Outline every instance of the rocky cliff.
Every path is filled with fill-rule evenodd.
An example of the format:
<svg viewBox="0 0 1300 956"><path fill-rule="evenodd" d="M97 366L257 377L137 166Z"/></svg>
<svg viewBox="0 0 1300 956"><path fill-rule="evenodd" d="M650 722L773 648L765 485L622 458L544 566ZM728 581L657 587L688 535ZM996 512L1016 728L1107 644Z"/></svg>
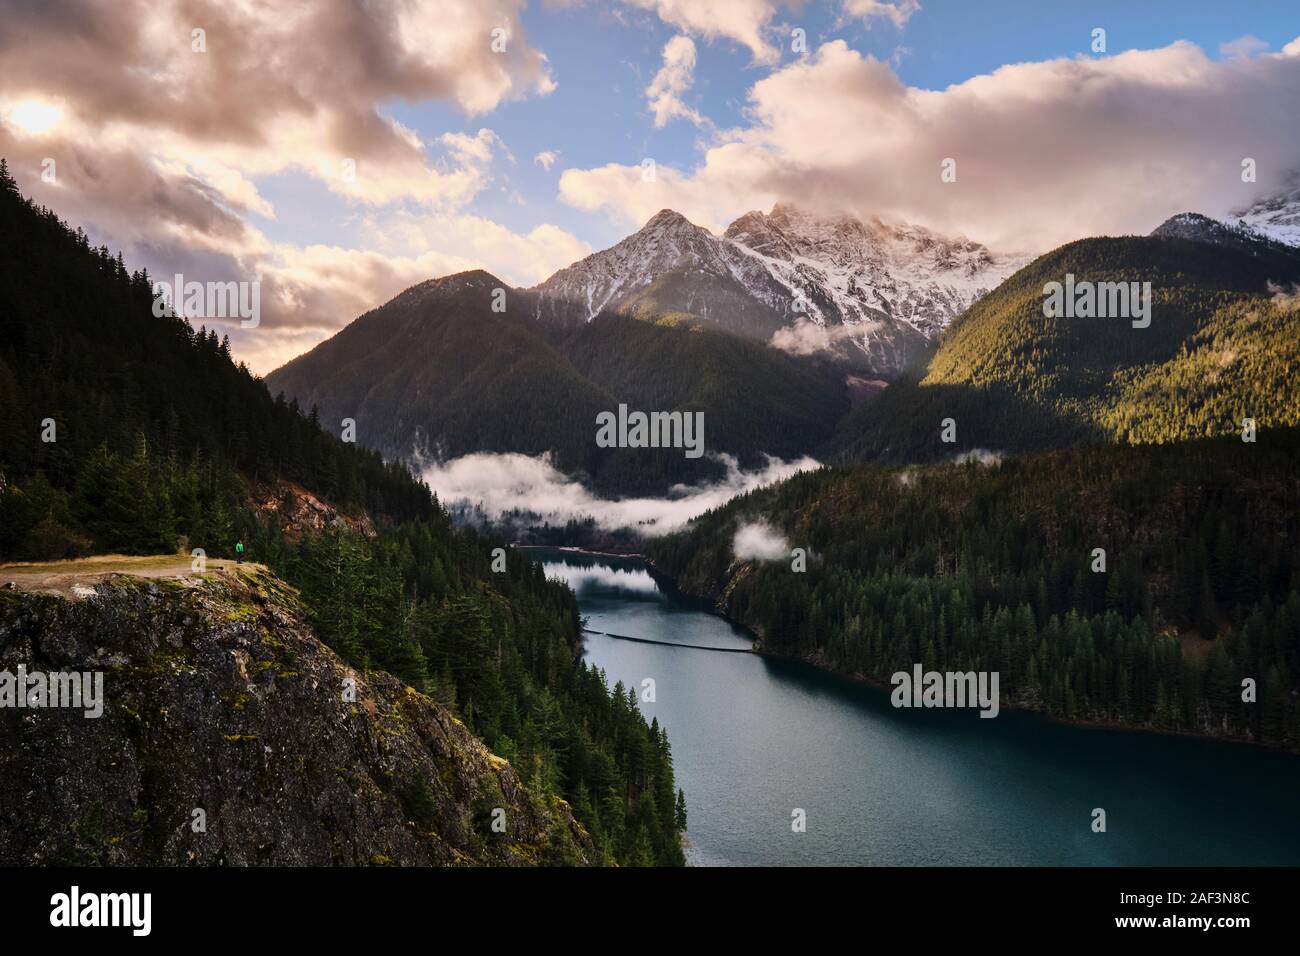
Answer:
<svg viewBox="0 0 1300 956"><path fill-rule="evenodd" d="M961 237L946 237L917 226L858 220L850 216L821 217L787 204L777 204L770 213L751 212L734 221L720 237L665 208L640 230L615 245L564 268L533 289L536 318L543 324L571 327L590 321L605 310L646 318L685 313L735 334L757 339L796 354L831 353L859 369L892 376L926 357L948 322L1026 263L1027 257L999 254Z"/></svg>
<svg viewBox="0 0 1300 956"><path fill-rule="evenodd" d="M357 673L314 637L292 590L263 568L250 565L202 576L157 580L115 576L78 590L78 600L8 589L0 591L0 674L103 672L103 716L87 717L81 708L0 707L0 864L215 865L522 865L587 862L591 843L563 802L533 797L507 762L489 751L448 710L384 672Z"/></svg>

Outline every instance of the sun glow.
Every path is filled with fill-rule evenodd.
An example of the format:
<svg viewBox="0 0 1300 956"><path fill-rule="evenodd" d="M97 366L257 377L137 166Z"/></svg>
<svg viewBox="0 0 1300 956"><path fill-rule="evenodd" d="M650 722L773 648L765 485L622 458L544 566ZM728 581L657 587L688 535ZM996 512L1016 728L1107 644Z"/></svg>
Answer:
<svg viewBox="0 0 1300 956"><path fill-rule="evenodd" d="M38 100L26 100L17 103L2 111L4 124L26 135L42 135L53 129L61 120L63 113L61 108L51 103Z"/></svg>

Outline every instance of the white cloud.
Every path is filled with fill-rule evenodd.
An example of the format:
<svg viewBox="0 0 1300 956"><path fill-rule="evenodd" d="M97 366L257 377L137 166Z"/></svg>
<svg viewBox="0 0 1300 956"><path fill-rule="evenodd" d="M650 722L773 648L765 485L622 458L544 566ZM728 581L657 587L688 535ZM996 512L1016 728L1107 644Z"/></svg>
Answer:
<svg viewBox="0 0 1300 956"><path fill-rule="evenodd" d="M1270 281L1267 285L1272 301L1285 310L1293 309L1300 306L1300 285L1292 283L1288 289L1285 285Z"/></svg>
<svg viewBox="0 0 1300 956"><path fill-rule="evenodd" d="M591 253L590 245L555 225L542 223L526 233L519 233L486 218L466 213L446 215L399 212L381 217L372 217L362 224L359 235L368 248L392 257L418 259L424 267L437 264L438 270L424 276L482 268L515 286L530 286Z"/></svg>
<svg viewBox="0 0 1300 956"><path fill-rule="evenodd" d="M421 137L380 113L380 105L395 99L448 99L470 115L490 110L506 99L549 92L555 87L544 55L530 46L518 17L523 0L376 0L361 9L349 4L302 4L286 0L268 0L255 4L197 0L122 0L113 4L84 4L71 16L62 4L28 4L6 12L6 28L25 42L0 45L0 68L8 100L34 93L60 99L78 124L79 144L105 149L122 143L191 167L200 176L205 163L220 178L263 176L287 170L307 172L341 195L381 204L403 196L427 202L464 200L477 186L472 172L431 166ZM449 143L457 160L481 162L490 142ZM493 52L491 30L499 26L511 34L505 52ZM204 29L204 51L192 50L191 30ZM341 165L350 159L358 168L355 180L341 175Z"/></svg>
<svg viewBox="0 0 1300 956"><path fill-rule="evenodd" d="M980 448L976 448L956 455L954 461L959 464L970 463L976 463L984 466L991 467L999 465L1003 459L1003 453Z"/></svg>
<svg viewBox="0 0 1300 956"><path fill-rule="evenodd" d="M639 166L617 164L565 171L560 183L561 198L580 209L604 210L627 225L638 225L666 206L716 231L747 211L784 200L818 211L914 222L948 234L963 234L1002 250L1039 251L1085 235L1145 233L1176 212L1191 210L1222 216L1282 186L1285 174L1300 164L1300 124L1282 122L1300 85L1300 40L1281 53L1218 61L1185 41L1161 49L1013 64L938 91L906 86L890 67L836 40L757 81L750 89L747 126L717 132L698 169L682 170L660 164L654 182L642 182ZM1259 184L1241 183L1241 159L1250 156L1260 161ZM941 161L956 159L957 182L941 182Z"/></svg>
<svg viewBox="0 0 1300 956"><path fill-rule="evenodd" d="M773 347L793 355L803 355L822 354L831 350L834 345L854 338L861 340L883 324L879 322L866 322L849 326L843 325L825 326L804 318L800 318L791 324L775 331L769 343Z"/></svg>
<svg viewBox="0 0 1300 956"><path fill-rule="evenodd" d="M558 151L550 150L545 150L536 154L533 159L534 163L549 171L558 159L559 155Z"/></svg>
<svg viewBox="0 0 1300 956"><path fill-rule="evenodd" d="M531 47L518 17L524 0L377 0L364 6L268 0L254 4L207 0L122 0L110 4L28 4L5 11L5 29L23 43L0 43L0 147L25 192L123 254L130 267L206 281L261 281L262 323L253 330L220 320L196 322L230 332L235 355L260 373L269 370L415 282L463 269L487 267L511 283L531 283L591 251L586 244L549 223L519 233L463 210L493 182L493 164L511 153L494 131L449 132L428 140L381 112L389 101L444 100L470 115L492 109L504 100L547 93L555 87L545 55ZM341 216L358 205L364 232L385 237L367 250L276 241L249 217L276 220L277 210L257 186L263 178L284 174L310 177L339 199L320 214ZM504 53L492 50L492 30L500 26L510 35ZM40 179L45 157L57 162L57 182ZM191 29L204 29L206 52L191 49Z"/></svg>
<svg viewBox="0 0 1300 956"><path fill-rule="evenodd" d="M779 59L779 51L765 38L764 34L781 4L775 0L639 0L624 0L628 5L653 12L665 23L687 34L705 39L728 39L748 48L757 63L773 63Z"/></svg>
<svg viewBox="0 0 1300 956"><path fill-rule="evenodd" d="M249 180L216 163L206 170L212 181L200 179L190 165L121 148L101 152L69 142L56 152L58 183L40 181L41 161L50 148L46 142L28 143L0 129L0 155L7 156L21 186L75 224L87 224L95 240L122 250L131 269L144 264L156 275L182 274L199 281L260 281L262 322L256 329L242 329L236 320L195 320L231 335L234 354L258 373L268 372L409 286L432 277L482 267L513 285L528 286L590 253L590 245L557 226L543 222L523 233L458 209L374 209L357 222L356 247L275 241L245 217L243 213L274 214Z"/></svg>
<svg viewBox="0 0 1300 956"><path fill-rule="evenodd" d="M719 481L691 487L676 486L667 498L604 499L592 493L583 484L557 470L546 458L512 454L477 453L426 467L422 476L445 504L480 504L489 517L495 519L514 511L534 513L552 524L591 517L605 530L630 528L648 535L659 535L674 530L696 516L721 505L734 496L783 479L799 471L816 469L820 464L809 457L787 462L771 458L765 468L743 472L729 455L717 456L726 466L726 476Z"/></svg>
<svg viewBox="0 0 1300 956"><path fill-rule="evenodd" d="M257 329L228 328L236 354L256 372L263 375L333 334L346 323L415 284L430 278L473 269L486 269L513 286L528 286L592 252L589 245L556 226L546 223L520 234L488 219L465 213L427 214L396 213L362 222L358 238L368 241L368 248L270 243L238 261L247 274L257 275L262 283L263 323Z"/></svg>
<svg viewBox="0 0 1300 956"><path fill-rule="evenodd" d="M1269 43L1251 34L1247 34L1228 42L1222 43L1219 48L1222 55L1231 58L1248 58L1260 54L1268 49Z"/></svg>
<svg viewBox="0 0 1300 956"><path fill-rule="evenodd" d="M684 118L699 126L705 122L699 112L685 104L681 97L692 86L694 69L696 62L696 50L694 42L686 36L676 36L669 40L662 51L663 65L646 90L647 99L654 116L655 127L661 128L673 119Z"/></svg>
<svg viewBox="0 0 1300 956"><path fill-rule="evenodd" d="M465 165L481 164L485 165L491 162L495 148L504 150L504 145L499 137L491 129L482 128L474 135L450 132L445 133L439 138L440 142L447 147L452 156L461 163Z"/></svg>
<svg viewBox="0 0 1300 956"><path fill-rule="evenodd" d="M912 15L920 9L919 0L895 0L891 3L884 0L843 0L841 9L844 16L869 22L875 19L887 19L901 29Z"/></svg>
<svg viewBox="0 0 1300 956"><path fill-rule="evenodd" d="M733 181L704 169L694 174L684 173L664 163L657 164L654 181L644 181L640 165L611 164L587 170L571 168L565 170L559 181L559 192L562 200L580 209L609 212L621 225L638 228L661 209L670 208L683 213L691 221L717 232L723 231L738 215L753 208L768 208L781 197L777 192L761 188L753 179ZM708 151L710 159L716 163L718 151L744 150L740 145L731 144ZM746 165L744 156L734 156L725 161L734 168Z"/></svg>
<svg viewBox="0 0 1300 956"><path fill-rule="evenodd" d="M740 525L733 538L732 551L738 560L776 561L790 556L790 545L784 535L765 521L754 521Z"/></svg>

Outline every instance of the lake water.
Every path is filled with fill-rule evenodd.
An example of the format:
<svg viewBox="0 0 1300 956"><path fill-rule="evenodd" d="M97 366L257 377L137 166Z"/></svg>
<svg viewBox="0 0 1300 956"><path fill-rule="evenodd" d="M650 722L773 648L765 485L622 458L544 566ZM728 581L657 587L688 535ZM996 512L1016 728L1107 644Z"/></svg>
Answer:
<svg viewBox="0 0 1300 956"><path fill-rule="evenodd" d="M668 730L678 784L687 794L689 859L695 865L1300 865L1300 758L1248 746L1169 736L1072 727L1004 709L996 719L981 719L972 711L894 709L885 691L863 687L800 664L745 654L638 643L588 634L584 656L609 678L640 689L645 678L654 680L655 700L640 707ZM667 595L638 561L532 548L529 554L574 588L591 630L675 643L746 649L751 642L743 633L695 602ZM1091 830L1093 808L1106 810L1106 833ZM806 813L806 832L792 832L792 812Z"/></svg>

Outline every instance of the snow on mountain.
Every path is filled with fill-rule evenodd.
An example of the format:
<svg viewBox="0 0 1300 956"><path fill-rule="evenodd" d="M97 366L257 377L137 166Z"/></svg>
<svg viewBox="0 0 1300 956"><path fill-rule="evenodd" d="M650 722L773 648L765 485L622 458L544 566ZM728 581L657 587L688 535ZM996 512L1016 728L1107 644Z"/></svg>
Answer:
<svg viewBox="0 0 1300 956"><path fill-rule="evenodd" d="M747 292L767 301L776 301L780 291L763 266L737 254L733 245L667 208L654 216L642 229L607 250L598 252L556 273L535 288L537 317L566 324L589 321L602 311L620 309L662 277L678 273L737 283ZM707 318L709 302L700 302L697 314Z"/></svg>
<svg viewBox="0 0 1300 956"><path fill-rule="evenodd" d="M899 370L918 355L956 315L1029 260L996 255L978 243L945 237L920 227L838 217L821 218L780 203L770 213L748 212L718 237L668 209L657 214L637 233L556 273L534 289L537 319L567 326L589 321L604 310L652 316L682 311L715 322L729 330L797 351L831 350L882 372Z"/></svg>
<svg viewBox="0 0 1300 956"><path fill-rule="evenodd" d="M1224 222L1196 213L1186 212L1171 217L1152 231L1151 236L1186 239L1218 245L1253 250L1265 247L1283 251L1294 256L1300 256L1300 241L1288 241L1284 220L1289 216L1299 222L1293 233L1296 240L1300 240L1300 203L1294 203L1288 214L1287 205L1273 203L1269 215L1273 221L1264 223L1264 217L1257 214L1250 219L1238 218L1236 222ZM1263 207L1263 203L1257 203L1256 207Z"/></svg>
<svg viewBox="0 0 1300 956"><path fill-rule="evenodd" d="M1241 224L1272 240L1295 246L1300 246L1300 179L1293 179L1291 186L1270 197L1258 201L1246 208L1233 213L1234 218Z"/></svg>
<svg viewBox="0 0 1300 956"><path fill-rule="evenodd" d="M1151 235L1157 237L1186 239L1221 245L1232 245L1262 241L1267 241L1267 237L1242 223L1235 225L1223 222L1198 213L1187 212L1174 215L1152 231Z"/></svg>
<svg viewBox="0 0 1300 956"><path fill-rule="evenodd" d="M1026 257L999 256L974 241L949 238L914 225L888 225L875 218L866 223L848 216L822 218L780 203L768 215L752 211L734 222L723 236L763 262L783 286L805 298L811 318L819 323L849 325L870 324L888 319L905 323L930 338L938 334L950 320L1030 260Z"/></svg>

